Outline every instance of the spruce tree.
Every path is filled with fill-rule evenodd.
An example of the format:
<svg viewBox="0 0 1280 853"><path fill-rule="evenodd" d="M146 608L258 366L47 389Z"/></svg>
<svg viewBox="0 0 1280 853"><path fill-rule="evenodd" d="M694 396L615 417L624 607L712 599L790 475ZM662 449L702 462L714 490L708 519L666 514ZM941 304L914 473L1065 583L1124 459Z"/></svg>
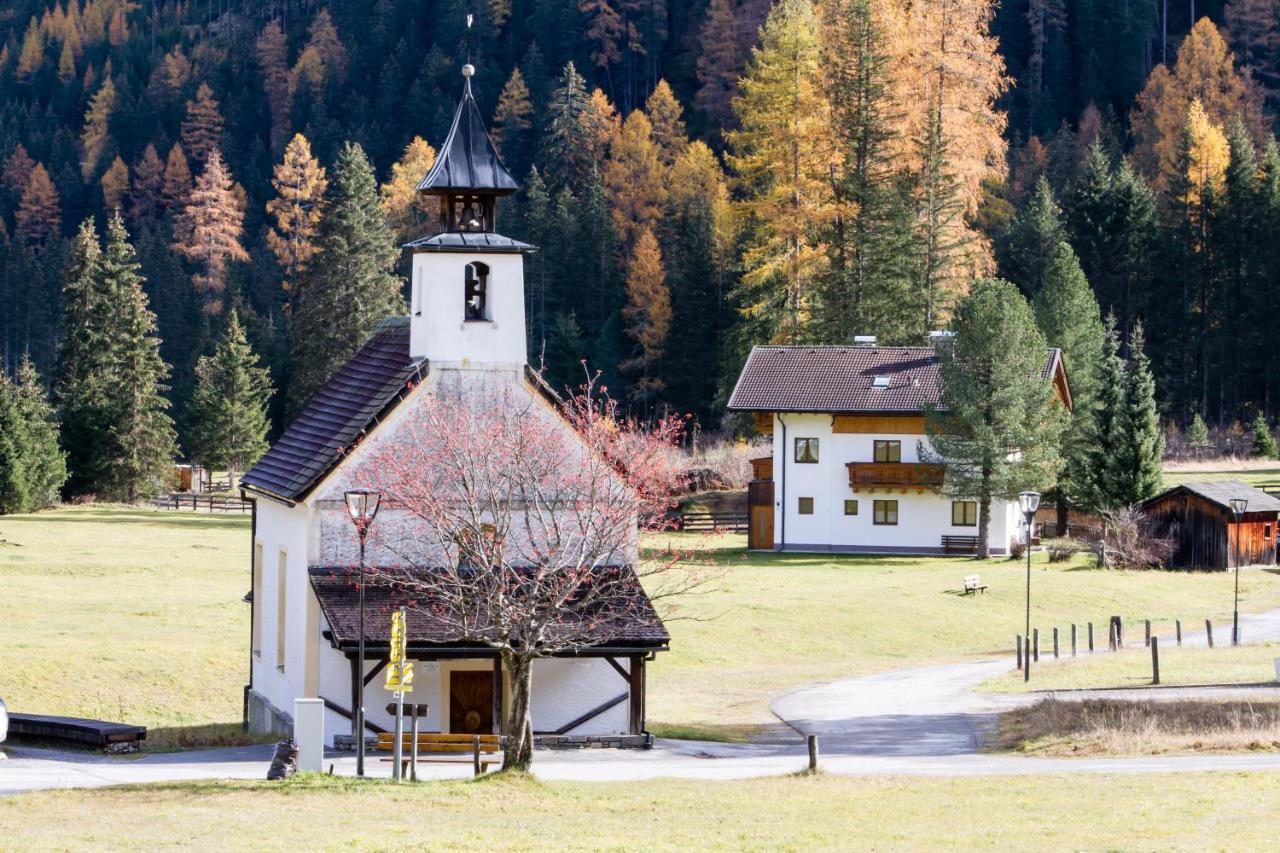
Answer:
<svg viewBox="0 0 1280 853"><path fill-rule="evenodd" d="M67 479L66 458L59 443L59 426L53 409L46 397L45 389L33 364L25 355L17 370L16 396L17 408L26 433L27 447L25 465L30 509L42 509L58 503L60 490Z"/></svg>
<svg viewBox="0 0 1280 853"><path fill-rule="evenodd" d="M401 282L392 272L399 254L381 207L373 170L361 146L348 142L343 148L331 172L329 194L319 236L320 249L295 294L290 326L291 356L289 395L292 411L298 412L327 381L331 374L351 357L381 320L402 312Z"/></svg>
<svg viewBox="0 0 1280 853"><path fill-rule="evenodd" d="M19 408L17 389L4 372L0 370L0 514L27 512L31 507L32 499L27 469L29 454L29 439L24 419Z"/></svg>
<svg viewBox="0 0 1280 853"><path fill-rule="evenodd" d="M1033 300L1033 307L1038 324L1049 345L1061 349L1072 400L1072 412L1062 443L1063 468L1059 473L1055 494L1058 506L1059 532L1068 526L1068 505L1087 506L1091 491L1094 444L1096 440L1097 376L1104 349L1104 331L1098 305L1074 253L1066 243L1059 243L1052 251L1043 274L1043 284Z"/></svg>
<svg viewBox="0 0 1280 853"><path fill-rule="evenodd" d="M196 384L189 410L192 423L190 449L193 458L210 469L227 469L234 489L236 473L246 471L267 449L266 435L269 427L267 409L272 391L268 371L261 367L247 340L236 311L232 309L225 333L211 356L202 357L196 367Z"/></svg>
<svg viewBox="0 0 1280 853"><path fill-rule="evenodd" d="M940 351L941 404L926 410L926 432L931 446L925 456L947 465L943 493L954 498L979 502L978 558L988 557L992 500L1011 499L1024 489L1052 489L1061 461L1058 444L1065 424L1065 410L1056 400L1053 384L1042 379L1048 348L1028 304L1013 284L996 278L976 281L969 294L958 301L950 328L956 334Z"/></svg>
<svg viewBox="0 0 1280 853"><path fill-rule="evenodd" d="M1058 245L1067 241L1067 236L1062 219L1062 214L1048 181L1041 176L1032 195L1013 221L1008 233L1001 242L1001 265L1008 278L1018 285L1029 298L1034 297L1045 284L1047 268Z"/></svg>
<svg viewBox="0 0 1280 853"><path fill-rule="evenodd" d="M111 388L109 394L111 457L105 479L107 496L132 503L162 490L170 482L176 450L174 430L165 393L169 367L160 357L155 315L149 310L139 264L118 211L108 224L107 241L99 263L103 293L109 298L111 322L109 330Z"/></svg>
<svg viewBox="0 0 1280 853"><path fill-rule="evenodd" d="M1280 456L1280 451L1266 418L1262 412L1258 412L1251 426L1253 437L1253 446L1252 450L1254 455L1266 459L1274 459Z"/></svg>
<svg viewBox="0 0 1280 853"><path fill-rule="evenodd" d="M1129 357L1125 373L1123 415L1117 432L1120 439L1118 450L1109 463L1111 481L1115 490L1112 495L1114 505L1134 505L1155 495L1161 487L1164 443L1160 430L1155 398L1155 384L1144 348L1144 336L1141 324L1136 324L1129 343Z"/></svg>
<svg viewBox="0 0 1280 853"><path fill-rule="evenodd" d="M1119 487L1113 482L1111 462L1120 452L1122 443L1121 431L1125 420L1125 366L1120 354L1120 341L1115 314L1109 314L1105 325L1102 356L1097 375L1096 425L1090 470L1092 474L1087 508L1095 512L1116 507L1118 503L1114 497Z"/></svg>
<svg viewBox="0 0 1280 853"><path fill-rule="evenodd" d="M1194 415L1186 433L1187 442L1190 447L1198 449L1210 446L1211 442L1207 425L1200 414L1197 411Z"/></svg>

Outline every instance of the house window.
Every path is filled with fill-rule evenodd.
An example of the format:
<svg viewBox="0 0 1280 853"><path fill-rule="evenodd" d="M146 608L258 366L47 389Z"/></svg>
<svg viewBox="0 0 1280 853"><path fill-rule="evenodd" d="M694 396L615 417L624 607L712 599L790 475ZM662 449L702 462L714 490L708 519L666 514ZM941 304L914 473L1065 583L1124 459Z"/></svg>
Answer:
<svg viewBox="0 0 1280 853"><path fill-rule="evenodd" d="M954 501L952 504L952 526L972 527L977 525L977 501Z"/></svg>
<svg viewBox="0 0 1280 853"><path fill-rule="evenodd" d="M875 500L873 511L873 523L876 525L898 525L898 500Z"/></svg>
<svg viewBox="0 0 1280 853"><path fill-rule="evenodd" d="M286 590L287 568L287 552L283 548L278 553L277 574L277 596L276 601L277 607L276 630L276 666L282 673L285 668L286 634Z"/></svg>
<svg viewBox="0 0 1280 853"><path fill-rule="evenodd" d="M253 555L252 578L252 606L251 647L252 654L261 656L261 639L263 614L262 609L264 604L262 578L264 551L262 543L255 543Z"/></svg>
<svg viewBox="0 0 1280 853"><path fill-rule="evenodd" d="M844 502L844 514L847 516L856 516L858 513L858 501L855 499L846 499Z"/></svg>
<svg viewBox="0 0 1280 853"><path fill-rule="evenodd" d="M1269 541L1272 537L1272 524L1264 524L1264 539Z"/></svg>
<svg viewBox="0 0 1280 853"><path fill-rule="evenodd" d="M817 463L819 460L819 439L815 438L795 438L795 462L800 463Z"/></svg>
<svg viewBox="0 0 1280 853"><path fill-rule="evenodd" d="M489 319L487 308L487 288L489 269L486 264L479 262L475 262L465 265L465 321L484 321Z"/></svg>
<svg viewBox="0 0 1280 853"><path fill-rule="evenodd" d="M811 497L800 497L798 500L798 512L802 515L812 515L814 512L814 499Z"/></svg>
<svg viewBox="0 0 1280 853"><path fill-rule="evenodd" d="M901 462L901 442L897 440L876 440L874 443L874 461L878 463L897 463Z"/></svg>

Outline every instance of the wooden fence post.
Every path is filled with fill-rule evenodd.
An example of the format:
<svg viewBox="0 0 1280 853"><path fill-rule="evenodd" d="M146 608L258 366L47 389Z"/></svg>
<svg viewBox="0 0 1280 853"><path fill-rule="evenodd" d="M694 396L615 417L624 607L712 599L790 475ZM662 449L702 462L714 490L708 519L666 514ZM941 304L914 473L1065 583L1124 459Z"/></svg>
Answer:
<svg viewBox="0 0 1280 853"><path fill-rule="evenodd" d="M1038 641L1039 637L1039 633L1038 628L1034 628L1032 641L1033 647L1033 660L1038 663L1039 657L1039 645Z"/></svg>
<svg viewBox="0 0 1280 853"><path fill-rule="evenodd" d="M481 754L480 747L480 739L478 735L473 737L473 775L477 777L481 775L481 763L480 758Z"/></svg>
<svg viewBox="0 0 1280 853"><path fill-rule="evenodd" d="M1022 643L1022 636L1017 633L1015 642L1016 664L1016 669L1020 671L1023 666Z"/></svg>
<svg viewBox="0 0 1280 853"><path fill-rule="evenodd" d="M1180 619L1175 620L1176 639L1176 643L1179 648L1182 644L1182 628Z"/></svg>
<svg viewBox="0 0 1280 853"><path fill-rule="evenodd" d="M1151 656L1152 660L1153 682L1154 685L1160 685L1160 680L1158 642L1158 637L1152 637L1150 641Z"/></svg>
<svg viewBox="0 0 1280 853"><path fill-rule="evenodd" d="M1071 624L1071 651L1072 657L1075 657L1077 653L1077 625L1074 623Z"/></svg>
<svg viewBox="0 0 1280 853"><path fill-rule="evenodd" d="M1214 645L1211 620L1207 619L1205 620L1207 643L1208 647L1212 649Z"/></svg>
<svg viewBox="0 0 1280 853"><path fill-rule="evenodd" d="M1094 654L1094 627L1091 621L1087 623L1088 645L1089 654Z"/></svg>
<svg viewBox="0 0 1280 853"><path fill-rule="evenodd" d="M807 736L808 756L808 768L810 772L817 772L819 765L819 753L818 736L811 734Z"/></svg>
<svg viewBox="0 0 1280 853"><path fill-rule="evenodd" d="M1024 661L1024 683L1029 681L1032 658L1031 651L1031 639L1028 637L1024 639L1024 653L1023 657Z"/></svg>
<svg viewBox="0 0 1280 853"><path fill-rule="evenodd" d="M1053 629L1053 655L1055 659L1059 659L1059 629L1055 626Z"/></svg>
<svg viewBox="0 0 1280 853"><path fill-rule="evenodd" d="M1151 623L1149 619L1144 620L1144 644L1149 647L1152 641L1151 630Z"/></svg>

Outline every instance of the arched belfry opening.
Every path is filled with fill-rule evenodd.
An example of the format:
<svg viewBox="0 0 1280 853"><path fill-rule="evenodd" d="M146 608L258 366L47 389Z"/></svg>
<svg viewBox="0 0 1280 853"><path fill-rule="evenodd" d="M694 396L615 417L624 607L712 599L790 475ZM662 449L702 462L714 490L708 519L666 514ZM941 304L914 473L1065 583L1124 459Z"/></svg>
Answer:
<svg viewBox="0 0 1280 853"><path fill-rule="evenodd" d="M465 301L464 318L467 322L484 321L491 319L488 312L488 304L489 266L482 262L476 261L467 264L464 269L464 297Z"/></svg>

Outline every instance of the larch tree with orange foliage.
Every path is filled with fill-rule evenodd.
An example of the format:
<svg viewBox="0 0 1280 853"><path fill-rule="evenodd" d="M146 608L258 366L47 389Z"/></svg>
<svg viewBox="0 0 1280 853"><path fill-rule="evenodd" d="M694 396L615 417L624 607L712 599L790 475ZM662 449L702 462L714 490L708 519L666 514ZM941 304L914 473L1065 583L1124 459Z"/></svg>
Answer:
<svg viewBox="0 0 1280 853"><path fill-rule="evenodd" d="M100 88L91 99L85 114L81 138L82 155L81 170L83 180L89 182L96 173L109 137L109 122L116 103L116 91L109 76L103 82Z"/></svg>
<svg viewBox="0 0 1280 853"><path fill-rule="evenodd" d="M643 231L655 229L665 203L667 169L660 156L660 150L653 138L652 127L644 112L637 110L629 115L623 124L605 168L604 179L614 229L624 254L630 251Z"/></svg>
<svg viewBox="0 0 1280 853"><path fill-rule="evenodd" d="M194 100L188 101L186 115L181 124L181 140L185 153L198 165L204 164L215 150L220 150L224 128L224 123L218 102L209 86L201 82L196 92Z"/></svg>
<svg viewBox="0 0 1280 853"><path fill-rule="evenodd" d="M428 221L436 213L421 206L423 199L417 191L417 185L434 164L436 152L423 138L415 136L406 148L400 160L392 165L390 177L380 188L380 201L389 226L401 242L417 237L422 222Z"/></svg>
<svg viewBox="0 0 1280 853"><path fill-rule="evenodd" d="M46 246L61 233L61 210L59 194L43 164L36 163L22 192L18 208L15 213L16 234L22 242L38 249Z"/></svg>
<svg viewBox="0 0 1280 853"><path fill-rule="evenodd" d="M203 298L202 312L207 318L223 313L223 294L226 287L229 262L247 262L250 257L241 244L244 210L217 148L209 151L207 163L185 205L175 220L173 250L181 256L196 265L198 271L192 278L195 289Z"/></svg>
<svg viewBox="0 0 1280 853"><path fill-rule="evenodd" d="M161 196L165 206L170 207L180 204L185 201L192 187L192 177L188 161L180 143L175 142L167 156L163 179Z"/></svg>
<svg viewBox="0 0 1280 853"><path fill-rule="evenodd" d="M115 211L122 208L125 197L130 193L130 176L127 164L117 155L109 168L105 171L100 180L100 184L105 209Z"/></svg>
<svg viewBox="0 0 1280 853"><path fill-rule="evenodd" d="M637 373L638 377L633 386L632 397L646 403L663 390L664 382L658 374L670 332L672 319L671 296L666 284L661 252L653 232L647 227L641 227L631 249L626 268L626 303L623 309L626 333L636 343L638 355L622 364L623 370Z"/></svg>
<svg viewBox="0 0 1280 853"><path fill-rule="evenodd" d="M683 151L688 142L688 138L682 108L666 80L660 80L647 100L645 106L645 113L652 127L652 137L658 148L660 157L665 166L670 167Z"/></svg>
<svg viewBox="0 0 1280 853"><path fill-rule="evenodd" d="M256 55L263 82L263 86L271 118L270 143L272 151L278 151L284 144L289 127L292 107L292 95L287 57L287 39L278 21L271 20L264 27L255 44Z"/></svg>
<svg viewBox="0 0 1280 853"><path fill-rule="evenodd" d="M282 269L284 290L291 293L295 282L305 272L307 264L318 251L316 242L323 213L323 198L328 186L325 170L312 155L308 139L297 133L285 148L282 162L275 166L272 183L277 195L266 204L266 211L276 222L267 232L267 242Z"/></svg>

